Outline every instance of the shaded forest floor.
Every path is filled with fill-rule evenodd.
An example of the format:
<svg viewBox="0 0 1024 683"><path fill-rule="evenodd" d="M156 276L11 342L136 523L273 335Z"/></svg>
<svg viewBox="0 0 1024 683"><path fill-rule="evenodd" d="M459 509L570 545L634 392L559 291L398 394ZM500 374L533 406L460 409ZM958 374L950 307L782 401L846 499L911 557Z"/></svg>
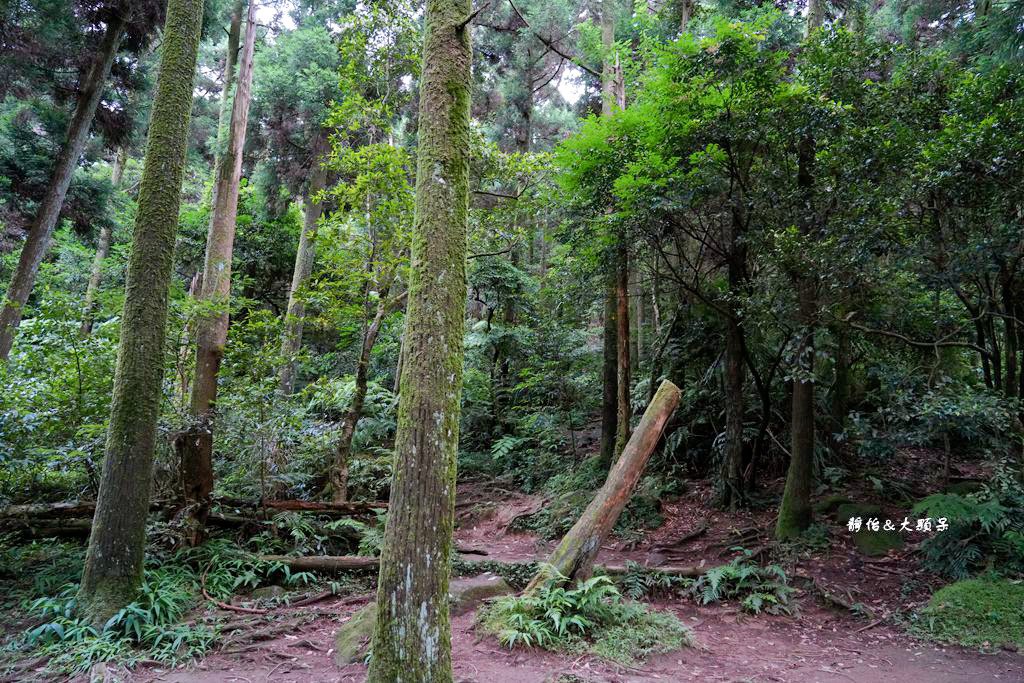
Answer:
<svg viewBox="0 0 1024 683"><path fill-rule="evenodd" d="M507 649L475 628L473 612L453 618L453 654L457 681L478 683L676 681L730 681L940 683L995 681L1024 682L1024 655L994 648L990 653L923 642L906 634L906 619L946 581L921 570L914 547L922 534L905 534L906 546L883 557L866 557L857 550L844 521L827 520L819 542L773 550L772 559L786 569L796 590L794 616L747 615L731 601L700 606L688 597L663 596L649 600L655 608L672 611L693 630L696 646L654 657L633 668L586 656L559 655L541 650ZM374 596L368 591L298 608L279 606L267 615L224 614L239 625L238 636L229 636L216 652L182 670L144 664L132 671L110 669L105 680L162 683L361 681L365 676L364 665L336 666L333 659L334 636L340 624ZM732 512L712 508L712 490L701 482L687 482L688 491L662 508L664 524L628 542L612 538L602 549L597 562L614 566L632 560L644 565L719 565L737 556L737 544L754 551L770 541L773 509ZM555 543L532 534L509 531L511 521L546 504L545 498L501 490L492 481L460 485L458 546L486 551L485 560L516 563L544 560ZM894 458L886 480L911 489L934 487L935 453L909 450ZM892 504L892 493L867 476L841 486L846 497L880 505L888 517L900 520L911 513ZM985 473L965 467L960 475L981 478Z"/></svg>
<svg viewBox="0 0 1024 683"><path fill-rule="evenodd" d="M699 606L689 598L662 598L651 601L656 608L670 610L694 630L697 646L651 658L639 667L626 667L591 657L563 656L536 649L510 651L475 629L473 613L453 618L453 653L457 681L521 683L548 681L733 681L939 683L1024 680L1024 654L1002 651L988 653L924 642L908 636L902 623L946 581L921 571L914 549L922 534L906 534L907 546L878 559L860 555L844 522L827 521L827 542L792 550L788 557L774 558L785 566L795 587L798 609L794 616L747 615L731 602ZM304 614L309 622L244 652L212 655L184 672L149 667L134 673L131 680L176 683L291 681L362 681L366 671L360 664L339 668L333 664L333 639L338 626L373 596L369 594L275 616L276 620ZM627 560L650 566L720 564L735 556L737 542L752 550L767 542L773 524L773 510L724 512L711 507L713 492L702 483L691 483L688 492L663 506L664 524L630 543L614 539L602 548L598 563L621 564ZM510 521L545 504L542 497L502 491L487 481L460 486L458 539L460 547L486 549L488 561L521 562L543 560L555 544L532 534L508 531ZM938 454L907 449L894 458L886 480L911 489L934 490ZM881 505L888 517L900 520L911 513L887 503L892 494L867 477L843 485L846 496ZM865 606L859 615L822 599L822 592ZM965 477L985 476L968 466L959 471ZM708 530L682 543L677 541L704 527Z"/></svg>

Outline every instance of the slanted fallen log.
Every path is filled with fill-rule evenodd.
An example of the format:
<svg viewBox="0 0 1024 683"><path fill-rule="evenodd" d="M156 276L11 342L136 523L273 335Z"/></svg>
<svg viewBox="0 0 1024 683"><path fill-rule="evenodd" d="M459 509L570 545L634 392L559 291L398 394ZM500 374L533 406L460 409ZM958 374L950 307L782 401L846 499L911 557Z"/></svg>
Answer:
<svg viewBox="0 0 1024 683"><path fill-rule="evenodd" d="M610 471L604 484L579 519L549 558L548 564L569 579L587 578L591 574L595 559L602 544L612 529L630 497L663 433L665 426L680 401L681 392L672 382L664 380L648 406L638 426ZM548 577L542 570L532 580L524 592L531 593Z"/></svg>

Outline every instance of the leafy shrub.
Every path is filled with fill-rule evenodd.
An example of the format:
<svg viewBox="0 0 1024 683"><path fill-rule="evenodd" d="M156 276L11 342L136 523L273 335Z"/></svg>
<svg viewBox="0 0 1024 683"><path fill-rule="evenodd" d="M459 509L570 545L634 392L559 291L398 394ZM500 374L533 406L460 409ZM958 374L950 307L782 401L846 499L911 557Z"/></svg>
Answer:
<svg viewBox="0 0 1024 683"><path fill-rule="evenodd" d="M959 581L943 588L934 594L926 607L917 614L910 630L915 634L929 639L975 647L998 647L1002 645L1024 646L1024 583L991 577Z"/></svg>
<svg viewBox="0 0 1024 683"><path fill-rule="evenodd" d="M934 494L920 501L911 511L916 515L925 515L934 519L947 518L949 526L947 530L935 533L923 542L924 564L928 570L957 579L965 578L989 561L998 561L1010 572L1024 570L1024 490L1008 465L999 464L992 477L980 492L963 495L948 493Z"/></svg>
<svg viewBox="0 0 1024 683"><path fill-rule="evenodd" d="M795 590L788 586L785 572L777 565L759 566L751 562L746 558L737 558L728 564L713 568L698 578L690 590L699 604L705 604L725 600L738 600L743 610L757 614L764 612L771 614L792 614L793 608L790 603L790 596Z"/></svg>
<svg viewBox="0 0 1024 683"><path fill-rule="evenodd" d="M502 644L509 647L539 647L553 651L589 652L608 659L628 663L641 659L653 652L667 652L692 643L691 633L673 614L653 612L638 603L624 601L609 577L599 575L577 583L574 588L565 587L567 579L551 567L545 567L549 578L531 595L503 597L485 608L478 618L483 629L496 635Z"/></svg>

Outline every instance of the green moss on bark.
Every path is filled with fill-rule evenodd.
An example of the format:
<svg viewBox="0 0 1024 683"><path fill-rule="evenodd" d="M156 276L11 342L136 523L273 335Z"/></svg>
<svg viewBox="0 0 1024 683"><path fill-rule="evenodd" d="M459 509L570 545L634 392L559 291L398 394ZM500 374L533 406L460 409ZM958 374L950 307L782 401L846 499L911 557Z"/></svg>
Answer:
<svg viewBox="0 0 1024 683"><path fill-rule="evenodd" d="M396 458L385 539L381 557L377 603L378 617L372 643L373 655L368 675L370 682L452 681L448 593L454 517L454 501L463 351L466 239L468 207L470 68L470 0L428 0L426 7L418 144L416 199L406 338L407 355L403 371L395 448Z"/></svg>
<svg viewBox="0 0 1024 683"><path fill-rule="evenodd" d="M163 374L163 353L168 304L168 295L185 160L195 69L203 10L203 0L169 0L158 79L149 133L128 271L110 421L98 499L79 596L83 611L94 623L100 622L131 601L141 581L150 485Z"/></svg>

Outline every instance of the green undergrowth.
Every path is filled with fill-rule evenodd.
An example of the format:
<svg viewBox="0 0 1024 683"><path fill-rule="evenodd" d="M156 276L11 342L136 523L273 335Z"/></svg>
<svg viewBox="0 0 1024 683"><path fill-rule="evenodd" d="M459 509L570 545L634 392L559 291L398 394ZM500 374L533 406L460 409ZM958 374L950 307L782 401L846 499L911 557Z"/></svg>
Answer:
<svg viewBox="0 0 1024 683"><path fill-rule="evenodd" d="M570 588L565 586L567 579L548 566L549 578L533 594L500 598L481 610L478 616L478 625L485 632L495 635L503 645L509 647L539 647L550 651L574 654L589 653L611 661L631 665L642 661L652 654L670 652L693 643L692 632L671 613L654 610L640 603L626 600L607 576L595 576Z"/></svg>
<svg viewBox="0 0 1024 683"><path fill-rule="evenodd" d="M306 588L317 579L308 572L293 572L281 562L265 562L226 539L214 539L199 547L171 553L152 552L145 568L143 584L135 600L102 624L91 624L79 616L77 605L78 582L82 571L84 550L81 546L47 541L18 545L2 538L0 560L6 584L2 596L7 631L13 634L0 645L0 672L11 671L16 662L41 657L48 660L47 669L58 675L70 675L87 671L97 662L113 662L130 667L147 660L174 666L205 655L221 639L219 614L202 614L194 620L185 617L203 603L202 588L214 599L228 601L235 593L247 593L262 586L275 585L290 589ZM341 584L330 584L334 592L345 592ZM274 600L287 601L287 592Z"/></svg>
<svg viewBox="0 0 1024 683"><path fill-rule="evenodd" d="M916 615L911 627L911 633L926 639L972 647L995 648L1006 646L1016 649L1024 647L1024 582L991 577L958 581L937 591L926 606Z"/></svg>

